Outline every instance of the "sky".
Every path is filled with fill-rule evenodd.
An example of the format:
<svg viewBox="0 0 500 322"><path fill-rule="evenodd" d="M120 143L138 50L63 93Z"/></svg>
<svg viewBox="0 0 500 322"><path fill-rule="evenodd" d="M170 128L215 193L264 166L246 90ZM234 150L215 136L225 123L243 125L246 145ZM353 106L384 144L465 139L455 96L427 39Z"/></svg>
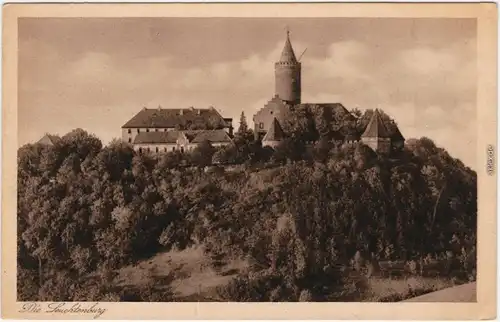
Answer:
<svg viewBox="0 0 500 322"><path fill-rule="evenodd" d="M19 42L18 145L36 141L46 133L63 135L75 128L82 128L97 135L105 144L121 135L121 126L144 107L153 108L206 108L213 105L225 117L232 117L234 126L238 126L240 113L244 112L251 125L253 114L274 96L274 62L278 60L285 41L287 27L297 57L306 49L302 59L302 103L341 103L347 108L372 109L378 107L395 119L406 139L427 137L472 168L476 168L476 142L477 138L476 105L477 72L476 67L476 19L411 18L20 18L18 22Z"/></svg>

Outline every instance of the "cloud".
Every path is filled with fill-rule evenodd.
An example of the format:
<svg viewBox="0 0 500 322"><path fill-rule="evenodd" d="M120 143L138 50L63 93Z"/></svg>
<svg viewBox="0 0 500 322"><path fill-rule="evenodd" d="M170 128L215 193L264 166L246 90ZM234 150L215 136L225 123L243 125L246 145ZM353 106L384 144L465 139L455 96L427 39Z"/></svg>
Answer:
<svg viewBox="0 0 500 322"><path fill-rule="evenodd" d="M418 48L405 51L400 55L401 62L406 68L407 70L420 75L433 75L445 71L453 71L458 67L459 59L451 53L444 51L438 51L427 48Z"/></svg>
<svg viewBox="0 0 500 322"><path fill-rule="evenodd" d="M305 64L309 65L308 69L310 73L311 78L315 80L328 79L338 79L353 82L368 79L367 70L363 68L363 63L369 54L369 49L362 43L354 41L346 41L335 43L330 45L328 49L325 57L319 57L314 59L308 60Z"/></svg>

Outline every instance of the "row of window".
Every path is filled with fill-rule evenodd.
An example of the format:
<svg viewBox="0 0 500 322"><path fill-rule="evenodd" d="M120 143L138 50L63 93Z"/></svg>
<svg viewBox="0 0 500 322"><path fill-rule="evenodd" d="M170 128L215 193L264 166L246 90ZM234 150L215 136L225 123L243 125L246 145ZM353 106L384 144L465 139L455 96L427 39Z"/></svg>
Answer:
<svg viewBox="0 0 500 322"><path fill-rule="evenodd" d="M132 129L128 129L128 134L131 134L132 133ZM157 128L153 130L155 130L155 132L161 131L162 130ZM140 133L141 131L142 130L138 128L137 130L136 128L137 133ZM148 128L145 129L146 132L150 132L150 129ZM164 128L163 131L165 132L169 130L170 129Z"/></svg>
<svg viewBox="0 0 500 322"><path fill-rule="evenodd" d="M174 130L174 128L162 128L164 129L155 128L154 131L157 132L164 130L163 131L165 132L170 130ZM128 129L127 131L129 135L130 134L132 133L132 129ZM141 133L141 129L138 128L136 129L137 133ZM151 129L147 128L146 127L145 132L150 132L150 130ZM263 123L261 123L262 125L263 127Z"/></svg>
<svg viewBox="0 0 500 322"><path fill-rule="evenodd" d="M142 153L143 151L147 152L151 152L152 151L150 147L145 148L143 149L142 147L138 149L139 153ZM186 152L185 151L184 147L180 147L180 152L182 153ZM160 148L158 147L156 147L155 150L156 153L158 153L160 152ZM168 152L167 146L166 148L165 146L162 152ZM176 151L176 147L172 147L171 151L174 152ZM189 150L191 150L190 148Z"/></svg>

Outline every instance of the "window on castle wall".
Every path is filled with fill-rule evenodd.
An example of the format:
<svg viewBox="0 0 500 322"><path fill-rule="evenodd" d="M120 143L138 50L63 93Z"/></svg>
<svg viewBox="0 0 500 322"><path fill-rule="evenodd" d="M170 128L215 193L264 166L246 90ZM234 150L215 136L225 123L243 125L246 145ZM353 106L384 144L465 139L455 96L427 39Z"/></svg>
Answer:
<svg viewBox="0 0 500 322"><path fill-rule="evenodd" d="M139 148L139 153L142 153L142 148Z"/></svg>
<svg viewBox="0 0 500 322"><path fill-rule="evenodd" d="M150 148L148 146L147 151L148 152L150 152Z"/></svg>
<svg viewBox="0 0 500 322"><path fill-rule="evenodd" d="M131 129L128 129L128 134L131 134Z"/></svg>
<svg viewBox="0 0 500 322"><path fill-rule="evenodd" d="M165 146L164 151L165 152L167 152L167 148Z"/></svg>
<svg viewBox="0 0 500 322"><path fill-rule="evenodd" d="M128 142L131 143L132 141L132 139L130 138L128 138Z"/></svg>
<svg viewBox="0 0 500 322"><path fill-rule="evenodd" d="M157 146L156 148L156 153L160 152L159 151L159 148Z"/></svg>
<svg viewBox="0 0 500 322"><path fill-rule="evenodd" d="M140 133L140 129L137 129L137 133Z"/></svg>
<svg viewBox="0 0 500 322"><path fill-rule="evenodd" d="M261 122L259 124L259 129L263 129L264 128L264 124L265 123Z"/></svg>
<svg viewBox="0 0 500 322"><path fill-rule="evenodd" d="M155 129L155 132L158 132L158 129Z"/></svg>
<svg viewBox="0 0 500 322"><path fill-rule="evenodd" d="M149 129L146 129L146 132L149 132Z"/></svg>

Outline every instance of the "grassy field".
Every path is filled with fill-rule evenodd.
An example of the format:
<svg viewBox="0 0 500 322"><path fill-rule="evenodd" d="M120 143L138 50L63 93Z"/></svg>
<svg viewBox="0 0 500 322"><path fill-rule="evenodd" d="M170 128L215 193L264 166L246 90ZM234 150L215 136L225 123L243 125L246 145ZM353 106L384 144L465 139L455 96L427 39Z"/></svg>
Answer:
<svg viewBox="0 0 500 322"><path fill-rule="evenodd" d="M135 265L122 268L115 279L115 283L124 287L139 287L151 283L159 287L170 287L175 301L218 301L215 288L226 284L239 273L244 271L249 267L246 262L239 260L232 261L216 270L210 265L210 261L199 246L185 250L160 253L150 259L141 262ZM422 276L392 278L388 277L375 277L367 278L353 273L352 284L345 287L356 289L356 296L344 300L367 301L401 301L424 294L448 288L455 285L451 279L440 277L420 277Z"/></svg>
<svg viewBox="0 0 500 322"><path fill-rule="evenodd" d="M246 263L242 261L233 261L217 270L211 267L209 259L204 256L202 249L198 247L194 247L181 251L173 251L161 253L148 260L141 262L134 266L125 267L120 270L115 282L122 286L140 286L152 282L158 285L170 286L174 294L174 299L179 301L214 300L214 291L215 287L226 284L242 270L247 267Z"/></svg>

